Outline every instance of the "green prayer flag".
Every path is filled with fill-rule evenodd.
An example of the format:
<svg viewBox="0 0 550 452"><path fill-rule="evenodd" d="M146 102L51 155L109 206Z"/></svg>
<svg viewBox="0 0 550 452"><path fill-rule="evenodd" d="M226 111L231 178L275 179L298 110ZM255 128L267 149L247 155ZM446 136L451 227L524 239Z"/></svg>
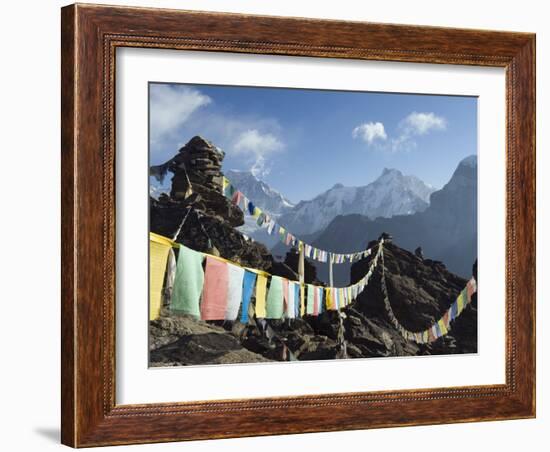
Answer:
<svg viewBox="0 0 550 452"><path fill-rule="evenodd" d="M314 291L315 289L313 285L309 284L307 284L307 298L306 309L306 313L310 315L314 313Z"/></svg>
<svg viewBox="0 0 550 452"><path fill-rule="evenodd" d="M200 310L199 305L204 283L204 272L202 267L202 263L204 258L203 254L195 251L180 244L173 290L171 309L174 313L185 314L200 318Z"/></svg>
<svg viewBox="0 0 550 452"><path fill-rule="evenodd" d="M271 319L278 319L282 318L283 314L284 307L283 298L283 291L282 278L278 276L272 276L266 303L266 318Z"/></svg>

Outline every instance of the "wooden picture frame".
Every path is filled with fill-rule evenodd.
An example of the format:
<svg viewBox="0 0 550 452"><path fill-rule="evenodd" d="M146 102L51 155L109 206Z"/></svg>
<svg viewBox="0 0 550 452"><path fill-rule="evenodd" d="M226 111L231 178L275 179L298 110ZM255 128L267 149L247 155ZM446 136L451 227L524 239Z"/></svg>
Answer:
<svg viewBox="0 0 550 452"><path fill-rule="evenodd" d="M351 22L88 5L77 4L62 8L62 395L62 443L76 447L296 433L535 417L535 38L534 34ZM115 50L119 47L137 47L374 60L501 67L506 69L506 384L498 385L251 399L116 406L115 402L115 123Z"/></svg>

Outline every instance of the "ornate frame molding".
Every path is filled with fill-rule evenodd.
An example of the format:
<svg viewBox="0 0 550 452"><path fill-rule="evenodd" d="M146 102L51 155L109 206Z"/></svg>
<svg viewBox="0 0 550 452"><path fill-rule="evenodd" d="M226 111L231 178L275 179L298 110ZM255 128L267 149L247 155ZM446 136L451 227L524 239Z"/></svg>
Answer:
<svg viewBox="0 0 550 452"><path fill-rule="evenodd" d="M531 34L288 18L85 5L77 4L62 8L62 442L73 447L231 437L253 434L260 435L534 417L535 413L535 36ZM506 275L506 384L500 385L219 401L119 406L115 404L115 177L115 68L117 47L139 47L268 54L504 67L506 71L507 136Z"/></svg>

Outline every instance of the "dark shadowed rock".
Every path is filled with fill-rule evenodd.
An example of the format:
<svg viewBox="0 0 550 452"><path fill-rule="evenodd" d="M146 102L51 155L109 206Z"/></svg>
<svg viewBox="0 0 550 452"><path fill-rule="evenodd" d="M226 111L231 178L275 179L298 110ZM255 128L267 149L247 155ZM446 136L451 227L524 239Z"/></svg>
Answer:
<svg viewBox="0 0 550 452"><path fill-rule="evenodd" d="M217 363L222 364L256 362L264 362L269 360L253 352L242 346L238 337L226 331L223 327L196 320L188 316L171 316L165 309L163 315L158 319L150 322L149 334L150 348L150 361L152 366L167 366L196 365L208 363L212 364Z"/></svg>
<svg viewBox="0 0 550 452"><path fill-rule="evenodd" d="M429 327L445 313L466 284L466 280L448 271L442 263L426 259L421 259L413 254L387 241L384 247L385 251L386 280L390 302L395 315L401 324L410 331L421 331ZM425 345L417 344L411 341L406 341L392 325L386 313L380 285L380 271L379 268L366 289L359 297L352 309L361 315L363 323L375 322L380 328L377 335L381 340L384 334L389 334L389 340L385 347L394 355L438 354L445 353L477 353L477 298L475 294L472 302L460 316L452 323L450 333L431 344ZM369 263L365 260L352 265L352 281L358 281L367 270ZM356 339L351 335L350 339L353 343ZM352 310L350 317L355 316ZM372 242L369 246L376 244Z"/></svg>

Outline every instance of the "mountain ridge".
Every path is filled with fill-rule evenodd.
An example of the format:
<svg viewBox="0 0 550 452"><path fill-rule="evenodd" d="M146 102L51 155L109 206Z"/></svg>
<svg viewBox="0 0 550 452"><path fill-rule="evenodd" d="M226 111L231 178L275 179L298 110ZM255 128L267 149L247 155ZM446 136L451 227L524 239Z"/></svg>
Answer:
<svg viewBox="0 0 550 452"><path fill-rule="evenodd" d="M452 272L465 277L470 273L472 264L477 257L477 160L475 155L467 157L460 161L447 184L440 190L433 192L430 196L430 205L426 210L410 215L398 215L391 218L377 218L373 220L359 214L336 216L312 245L338 252L348 252L366 247L367 243L383 232L391 234L395 243L404 249L413 250L420 246L425 256L443 262ZM340 265L334 275L339 277L339 273L349 274L349 270Z"/></svg>
<svg viewBox="0 0 550 452"><path fill-rule="evenodd" d="M363 186L349 187L339 183L310 200L303 200L296 204L291 210L280 217L280 223L286 228L296 234L308 234L324 229L336 216L357 213L365 215L372 219L379 217L389 217L399 214L409 214L427 209L429 202L429 197L435 189L415 176L405 175L399 170L385 168L380 176L372 182Z"/></svg>

